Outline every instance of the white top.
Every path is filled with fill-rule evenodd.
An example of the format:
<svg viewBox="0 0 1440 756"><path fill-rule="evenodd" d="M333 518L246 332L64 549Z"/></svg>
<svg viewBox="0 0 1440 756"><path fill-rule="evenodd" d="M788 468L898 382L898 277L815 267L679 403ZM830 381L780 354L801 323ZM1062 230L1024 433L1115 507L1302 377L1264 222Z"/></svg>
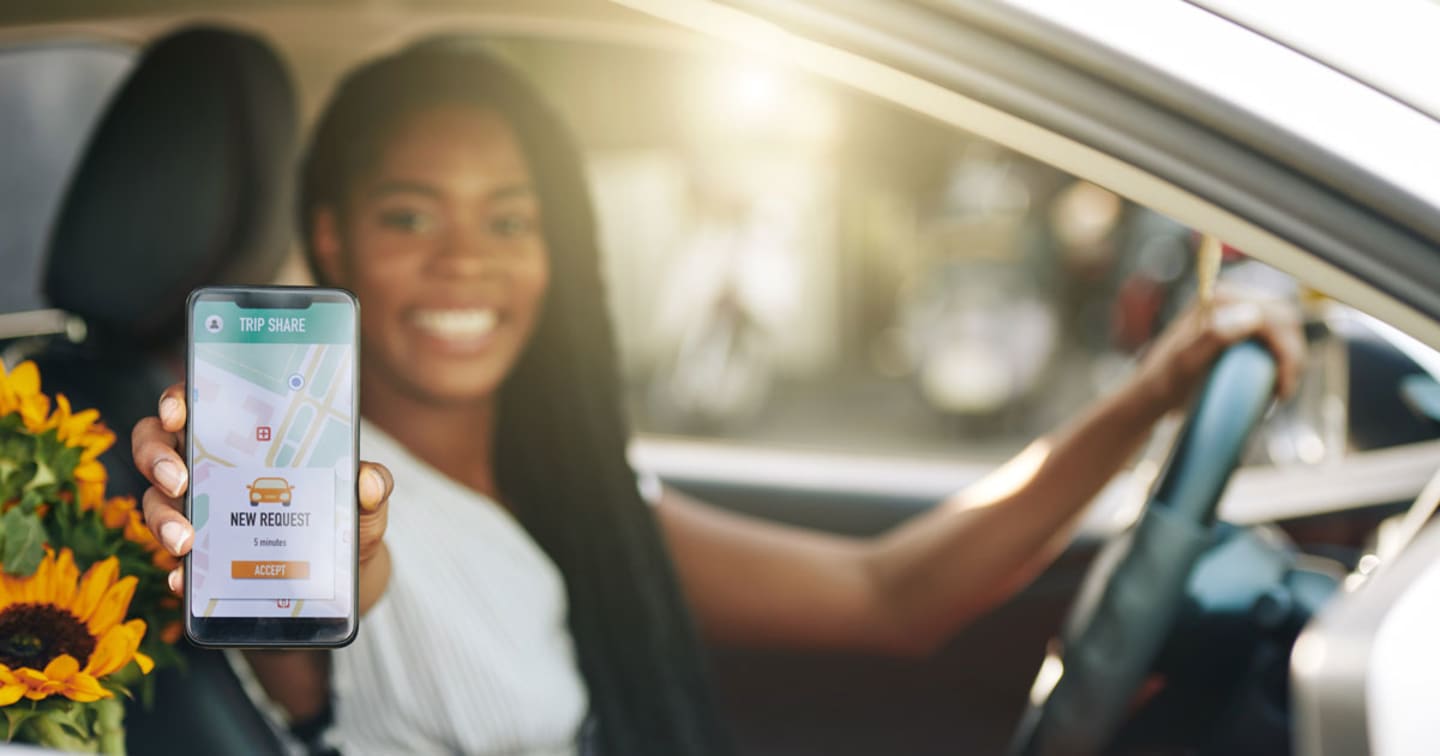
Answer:
<svg viewBox="0 0 1440 756"><path fill-rule="evenodd" d="M334 654L336 725L332 737L346 754L442 753L491 754L573 754L588 702L568 630L565 588L559 571L510 513L488 498L452 480L420 460L372 424L361 423L361 458L387 465L394 479L385 538L394 568L386 595L362 618L356 642Z"/></svg>

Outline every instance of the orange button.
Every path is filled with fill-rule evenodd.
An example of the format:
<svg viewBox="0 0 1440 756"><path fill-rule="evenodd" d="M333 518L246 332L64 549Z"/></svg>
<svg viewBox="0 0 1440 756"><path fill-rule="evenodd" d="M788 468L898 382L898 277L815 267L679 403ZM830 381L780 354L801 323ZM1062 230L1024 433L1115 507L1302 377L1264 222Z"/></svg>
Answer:
<svg viewBox="0 0 1440 756"><path fill-rule="evenodd" d="M233 579L307 579L309 575L309 564L305 561L231 561L231 575Z"/></svg>

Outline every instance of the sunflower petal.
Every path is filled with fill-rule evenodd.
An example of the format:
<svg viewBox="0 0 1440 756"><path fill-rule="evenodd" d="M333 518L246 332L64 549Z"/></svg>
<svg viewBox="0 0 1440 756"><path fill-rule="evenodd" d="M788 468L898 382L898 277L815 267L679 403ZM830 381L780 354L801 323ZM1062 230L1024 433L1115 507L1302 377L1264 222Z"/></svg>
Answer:
<svg viewBox="0 0 1440 756"><path fill-rule="evenodd" d="M43 672L27 667L22 667L14 671L15 675L20 682L29 686L34 687L49 681L49 679Z"/></svg>
<svg viewBox="0 0 1440 756"><path fill-rule="evenodd" d="M95 409L87 409L80 412L69 415L62 427L67 435L61 439L68 441L82 436L87 433L92 432L93 427L100 422L100 413Z"/></svg>
<svg viewBox="0 0 1440 756"><path fill-rule="evenodd" d="M27 688L24 697L33 701L40 701L59 691L60 686L52 682L47 682Z"/></svg>
<svg viewBox="0 0 1440 756"><path fill-rule="evenodd" d="M83 672L77 672L64 683L60 691L66 697L78 702L91 702L106 698L112 697L113 693L101 686L96 678Z"/></svg>
<svg viewBox="0 0 1440 756"><path fill-rule="evenodd" d="M74 469L73 474L77 481L84 482L105 482L107 474L103 465L97 460L91 459L78 464Z"/></svg>
<svg viewBox="0 0 1440 756"><path fill-rule="evenodd" d="M54 582L53 603L60 608L69 608L75 596L79 571L72 552L69 548L63 548L55 562L53 577Z"/></svg>
<svg viewBox="0 0 1440 756"><path fill-rule="evenodd" d="M127 612L139 580L134 576L126 576L118 581L108 589L94 610L87 622L87 627L93 635L98 635L119 624Z"/></svg>
<svg viewBox="0 0 1440 756"><path fill-rule="evenodd" d="M30 601L41 603L48 603L52 602L52 595L55 563L53 551L47 547L43 558L33 574L28 580L30 588L28 592Z"/></svg>
<svg viewBox="0 0 1440 756"><path fill-rule="evenodd" d="M154 662L152 658L138 650L138 646L143 639L147 628L145 621L140 619L132 619L124 624L125 628L131 631L135 637L136 649L133 654L134 659L140 668L143 674L148 674L154 669Z"/></svg>
<svg viewBox="0 0 1440 756"><path fill-rule="evenodd" d="M3 594L5 605L24 603L22 594L24 586L22 582L8 575L0 575L0 594Z"/></svg>
<svg viewBox="0 0 1440 756"><path fill-rule="evenodd" d="M60 684L51 680L42 672L27 667L23 667L15 671L16 676L27 689L23 696L31 700L41 700L60 690Z"/></svg>
<svg viewBox="0 0 1440 756"><path fill-rule="evenodd" d="M106 500L100 510L101 520L107 528L115 529L124 525L128 519L127 514L126 497L113 497ZM133 501L128 509L133 509Z"/></svg>
<svg viewBox="0 0 1440 756"><path fill-rule="evenodd" d="M12 591L16 598L16 603L33 603L37 601L36 595L38 592L36 582L33 580L25 578L16 578L8 582L8 586Z"/></svg>
<svg viewBox="0 0 1440 756"><path fill-rule="evenodd" d="M21 399L20 411L25 427L33 433L39 433L47 430L50 405L49 397L43 394L38 394Z"/></svg>
<svg viewBox="0 0 1440 756"><path fill-rule="evenodd" d="M102 424L97 424L78 436L78 440L74 439L70 446L83 446L81 461L87 463L95 461L97 457L113 446L116 440L115 433Z"/></svg>
<svg viewBox="0 0 1440 756"><path fill-rule="evenodd" d="M118 575L119 563L117 558L111 557L94 564L86 572L81 580L77 593L70 607L72 614L83 622L87 621Z"/></svg>
<svg viewBox="0 0 1440 756"><path fill-rule="evenodd" d="M77 481L79 503L82 511L88 511L99 507L103 503L106 483L102 480L97 482Z"/></svg>
<svg viewBox="0 0 1440 756"><path fill-rule="evenodd" d="M17 682L0 685L0 707L8 706L13 704L21 698L27 690L27 687L23 684Z"/></svg>
<svg viewBox="0 0 1440 756"><path fill-rule="evenodd" d="M28 360L18 365L8 374L8 382L11 389L18 397L23 398L37 394L40 390L40 375L37 367L34 362Z"/></svg>
<svg viewBox="0 0 1440 756"><path fill-rule="evenodd" d="M85 668L86 672L97 677L103 677L120 668L123 664L128 644L128 631L122 627L116 627L107 632L100 637Z"/></svg>
<svg viewBox="0 0 1440 756"><path fill-rule="evenodd" d="M115 626L101 636L84 671L88 674L98 678L108 675L124 667L134 655L141 639L128 626Z"/></svg>
<svg viewBox="0 0 1440 756"><path fill-rule="evenodd" d="M61 654L50 661L46 666L43 673L49 680L64 681L80 670L79 661L69 654Z"/></svg>

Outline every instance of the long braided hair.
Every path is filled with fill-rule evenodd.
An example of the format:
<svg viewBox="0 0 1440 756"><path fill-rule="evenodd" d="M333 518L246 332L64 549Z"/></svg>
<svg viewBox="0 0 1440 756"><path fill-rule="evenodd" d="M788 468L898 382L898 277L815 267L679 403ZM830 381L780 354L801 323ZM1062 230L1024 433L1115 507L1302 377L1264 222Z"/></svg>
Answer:
<svg viewBox="0 0 1440 756"><path fill-rule="evenodd" d="M626 453L629 431L622 409L618 366L602 282L593 213L578 145L560 118L523 77L471 43L445 40L423 43L355 69L340 84L318 122L302 167L299 218L312 270L321 275L310 245L315 211L326 206L342 212L348 189L375 166L386 142L405 118L428 107L461 104L489 110L507 119L517 135L534 177L552 274L544 307L529 343L498 395L494 463L500 492L532 536L564 574L569 603L569 624L606 756L720 754L731 750L708 690L700 646L651 508L641 498Z"/></svg>

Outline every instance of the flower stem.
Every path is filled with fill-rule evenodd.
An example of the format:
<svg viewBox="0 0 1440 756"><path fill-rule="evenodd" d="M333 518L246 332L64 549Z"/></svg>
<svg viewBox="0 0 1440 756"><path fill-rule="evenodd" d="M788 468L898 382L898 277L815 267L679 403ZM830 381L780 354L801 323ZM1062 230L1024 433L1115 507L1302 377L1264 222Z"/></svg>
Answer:
<svg viewBox="0 0 1440 756"><path fill-rule="evenodd" d="M94 704L97 711L97 720L95 726L95 732L99 739L100 752L117 756L126 756L125 733L123 725L124 705L118 698L101 699Z"/></svg>

